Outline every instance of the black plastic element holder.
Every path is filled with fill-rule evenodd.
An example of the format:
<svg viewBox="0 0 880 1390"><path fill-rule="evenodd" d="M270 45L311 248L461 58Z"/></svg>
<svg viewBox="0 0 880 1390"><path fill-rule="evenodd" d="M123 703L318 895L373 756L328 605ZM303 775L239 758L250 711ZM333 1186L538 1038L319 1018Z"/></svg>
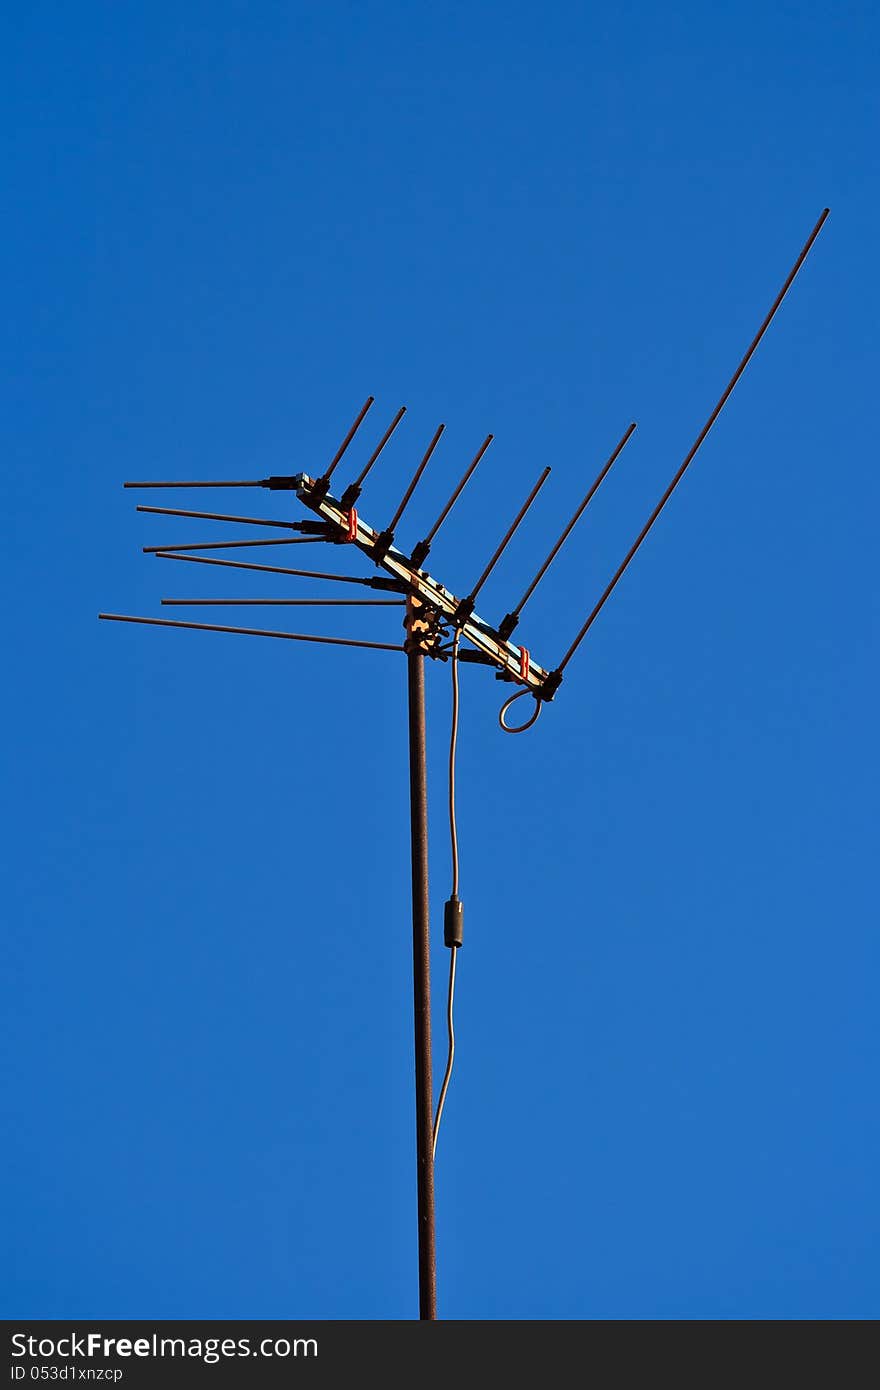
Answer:
<svg viewBox="0 0 880 1390"><path fill-rule="evenodd" d="M537 694L537 698L546 702L551 701L558 690L563 680L563 673L559 670L555 670L550 672Z"/></svg>
<svg viewBox="0 0 880 1390"><path fill-rule="evenodd" d="M477 650L463 649L458 652L458 661L467 664L479 664L497 667L498 663L491 657L487 654Z"/></svg>
<svg viewBox="0 0 880 1390"><path fill-rule="evenodd" d="M374 543L371 555L375 563L379 563L384 559L394 540L394 532L387 529L379 533Z"/></svg>
<svg viewBox="0 0 880 1390"><path fill-rule="evenodd" d="M386 591L399 594L405 594L409 592L407 586L400 581L390 578L384 578L376 576L363 580L364 584L374 589Z"/></svg>
<svg viewBox="0 0 880 1390"><path fill-rule="evenodd" d="M346 510L350 510L359 499L362 491L361 487L353 483L348 486L342 494L340 500L340 506Z"/></svg>

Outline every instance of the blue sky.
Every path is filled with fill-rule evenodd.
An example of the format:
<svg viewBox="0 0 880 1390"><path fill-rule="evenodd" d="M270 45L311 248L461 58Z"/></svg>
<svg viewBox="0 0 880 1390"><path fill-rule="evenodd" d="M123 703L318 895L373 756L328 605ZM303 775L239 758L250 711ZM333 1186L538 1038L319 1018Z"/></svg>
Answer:
<svg viewBox="0 0 880 1390"><path fill-rule="evenodd" d="M449 1318L830 1318L878 1316L876 802L876 639L877 9L867 4L580 5L214 4L28 6L3 18L4 374L5 715L3 1229L0 1305L7 1317L412 1317L416 1309L404 665L394 655L97 624L98 609L155 614L160 596L309 596L306 582L155 562L140 546L228 538L213 524L137 516L123 478L319 472L367 393L378 401L352 466L402 402L409 413L362 498L362 515L383 525L438 421L448 426L400 537L417 540L488 430L497 439L432 553L431 567L465 592L543 464L554 474L480 600L483 615L500 620L630 419L638 432L527 611L521 638L545 666L557 661L706 418L823 206L832 213L809 262L709 441L530 735L506 740L495 726L500 687L478 668L463 670L459 790L466 942L459 964L457 1067L437 1159L440 1314ZM443 1065L441 912L450 877L443 808L450 672L428 670L437 1071ZM300 616L302 630L398 640L396 610ZM290 498L239 493L259 515L287 516Z"/></svg>

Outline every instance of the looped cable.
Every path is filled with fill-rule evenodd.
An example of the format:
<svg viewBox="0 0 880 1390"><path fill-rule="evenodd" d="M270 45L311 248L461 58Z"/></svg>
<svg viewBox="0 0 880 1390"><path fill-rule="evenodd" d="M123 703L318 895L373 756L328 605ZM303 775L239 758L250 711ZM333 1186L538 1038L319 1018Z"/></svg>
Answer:
<svg viewBox="0 0 880 1390"><path fill-rule="evenodd" d="M525 732L535 724L541 712L542 701L535 696L535 710L526 722L518 726L511 726L505 720L505 715L512 704L521 697L533 693L529 688L515 692L504 704L499 712L499 725L503 731L512 734Z"/></svg>

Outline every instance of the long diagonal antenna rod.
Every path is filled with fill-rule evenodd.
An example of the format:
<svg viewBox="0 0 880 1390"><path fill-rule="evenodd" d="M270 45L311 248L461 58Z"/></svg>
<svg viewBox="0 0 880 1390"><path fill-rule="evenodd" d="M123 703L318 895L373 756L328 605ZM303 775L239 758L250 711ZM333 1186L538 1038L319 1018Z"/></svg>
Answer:
<svg viewBox="0 0 880 1390"><path fill-rule="evenodd" d="M653 526L720 414L796 277L812 247L829 213L829 209L825 207L761 325L720 398L678 470L635 540L606 588L551 677L551 682L562 672L592 625Z"/></svg>

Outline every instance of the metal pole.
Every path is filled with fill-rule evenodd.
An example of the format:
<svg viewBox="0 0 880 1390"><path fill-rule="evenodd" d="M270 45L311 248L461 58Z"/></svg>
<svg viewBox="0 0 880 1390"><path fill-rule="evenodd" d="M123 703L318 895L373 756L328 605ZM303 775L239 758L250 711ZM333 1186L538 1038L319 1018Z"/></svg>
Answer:
<svg viewBox="0 0 880 1390"><path fill-rule="evenodd" d="M411 829L415 1071L418 1230L420 1320L436 1320L436 1274L432 1128L433 1088L432 1084L427 803L424 664L425 658L418 645L418 607L410 600L407 615L408 639L408 695Z"/></svg>

